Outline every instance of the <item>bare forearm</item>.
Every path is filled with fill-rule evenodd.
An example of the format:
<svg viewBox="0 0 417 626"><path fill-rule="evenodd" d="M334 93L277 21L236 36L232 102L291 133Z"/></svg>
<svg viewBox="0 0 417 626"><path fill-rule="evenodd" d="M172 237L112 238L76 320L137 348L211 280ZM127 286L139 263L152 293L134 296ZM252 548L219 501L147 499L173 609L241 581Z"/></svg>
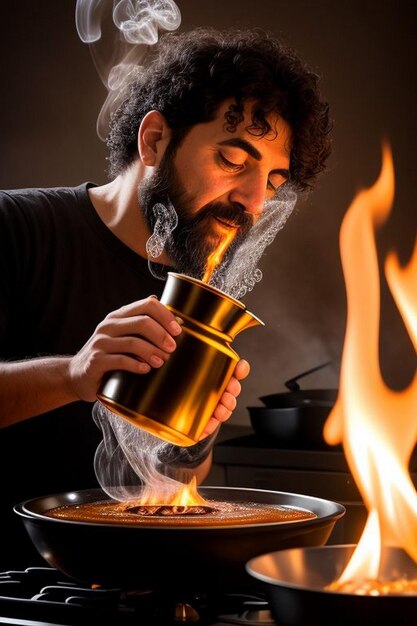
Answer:
<svg viewBox="0 0 417 626"><path fill-rule="evenodd" d="M68 380L69 357L47 357L14 362L0 362L0 427L4 427L31 417L54 409L79 399L71 389Z"/></svg>

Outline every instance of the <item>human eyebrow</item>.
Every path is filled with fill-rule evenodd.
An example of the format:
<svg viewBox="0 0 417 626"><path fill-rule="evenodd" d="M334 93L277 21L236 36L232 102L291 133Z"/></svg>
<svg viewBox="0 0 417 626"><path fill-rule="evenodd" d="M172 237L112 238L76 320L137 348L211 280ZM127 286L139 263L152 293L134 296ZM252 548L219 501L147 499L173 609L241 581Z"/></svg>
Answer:
<svg viewBox="0 0 417 626"><path fill-rule="evenodd" d="M256 160L259 161L262 159L262 155L251 143L244 139L236 137L237 138L232 138L221 141L218 145L223 146L230 146L239 148L245 151Z"/></svg>
<svg viewBox="0 0 417 626"><path fill-rule="evenodd" d="M278 168L270 171L269 176L277 174L281 176L286 179L289 179L290 175L290 173L288 169L284 168Z"/></svg>
<svg viewBox="0 0 417 626"><path fill-rule="evenodd" d="M257 161L262 161L262 154L249 142L242 138L236 137L224 140L218 143L219 146L228 146L240 148L246 152ZM271 171L270 175L278 174L279 175L288 180L290 174L289 170L285 168L278 168Z"/></svg>

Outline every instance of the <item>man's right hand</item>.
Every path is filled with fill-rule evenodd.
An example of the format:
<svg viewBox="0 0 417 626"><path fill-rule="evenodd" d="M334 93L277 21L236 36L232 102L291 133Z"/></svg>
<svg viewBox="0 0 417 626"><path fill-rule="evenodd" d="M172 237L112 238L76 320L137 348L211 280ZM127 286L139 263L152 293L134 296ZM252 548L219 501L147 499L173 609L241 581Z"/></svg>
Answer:
<svg viewBox="0 0 417 626"><path fill-rule="evenodd" d="M4 427L52 410L78 400L94 402L103 375L108 371L122 369L141 374L148 372L152 368L160 367L175 349L176 345L174 338L182 332L172 313L153 296L123 307L111 313L99 324L91 337L74 357L62 356L41 357L10 362L0 361L0 427Z"/></svg>
<svg viewBox="0 0 417 626"><path fill-rule="evenodd" d="M111 313L99 324L91 337L76 355L69 361L69 386L79 400L94 402L103 374L113 370L125 370L138 374L146 374L152 368L161 367L175 349L176 345L174 338L181 333L181 328L174 316L154 295L125 306Z"/></svg>

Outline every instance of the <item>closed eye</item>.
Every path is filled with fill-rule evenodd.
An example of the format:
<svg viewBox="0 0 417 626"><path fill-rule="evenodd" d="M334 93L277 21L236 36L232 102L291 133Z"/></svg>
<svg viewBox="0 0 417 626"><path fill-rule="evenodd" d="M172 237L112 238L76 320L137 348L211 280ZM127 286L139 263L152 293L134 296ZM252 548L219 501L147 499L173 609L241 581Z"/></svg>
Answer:
<svg viewBox="0 0 417 626"><path fill-rule="evenodd" d="M237 172L241 171L244 167L244 164L238 164L234 163L227 159L225 157L220 151L218 154L219 160L221 167L227 171L233 172Z"/></svg>
<svg viewBox="0 0 417 626"><path fill-rule="evenodd" d="M281 186L289 181L289 171L286 169L280 169L272 171L270 176L273 177L268 179L268 189L276 193Z"/></svg>
<svg viewBox="0 0 417 626"><path fill-rule="evenodd" d="M239 149L244 151L251 157L257 161L262 161L262 154L251 143L244 139L239 137L233 137L220 142L219 146L225 146ZM269 191L276 193L279 187L289 179L289 169L285 168L276 168L270 172L270 177L268 180L267 187ZM232 162L225 158L221 152L218 152L219 157L219 161L223 168L231 172L240 172L245 167L244 164L237 164ZM272 176L274 179L274 184L271 180Z"/></svg>

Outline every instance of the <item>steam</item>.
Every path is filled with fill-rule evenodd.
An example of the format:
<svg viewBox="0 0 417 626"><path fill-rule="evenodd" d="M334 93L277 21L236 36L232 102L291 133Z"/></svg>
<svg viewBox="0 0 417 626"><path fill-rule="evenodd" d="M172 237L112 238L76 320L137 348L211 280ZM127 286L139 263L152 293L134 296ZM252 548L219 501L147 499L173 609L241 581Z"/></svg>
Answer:
<svg viewBox="0 0 417 626"><path fill-rule="evenodd" d="M277 234L283 227L294 209L297 199L296 192L290 188L283 186L278 191L274 198L267 201L260 217L243 240L234 248L232 244L221 265L214 273L210 284L215 287L227 293L234 298L239 299L252 290L256 283L260 282L263 276L262 272L257 266L266 249L274 240Z"/></svg>
<svg viewBox="0 0 417 626"><path fill-rule="evenodd" d="M146 243L146 251L148 255L148 264L150 272L157 278L162 279L166 278L163 273L163 270L158 263L152 263L152 260L158 259L162 254L166 245L171 238L173 230L178 226L178 216L172 204L168 201L166 206L161 203L157 203L152 209L154 214L155 224L153 232Z"/></svg>
<svg viewBox="0 0 417 626"><path fill-rule="evenodd" d="M168 475L169 467L165 460L179 455L182 448L177 448L173 456L171 444L141 429L108 410L98 401L93 408L93 419L102 432L103 439L96 451L94 465L96 476L103 490L112 498L118 501L129 501L137 499L143 501L157 494L161 503L170 501L179 491L182 485L190 481L193 470L187 470L185 462L182 468L175 467L175 475L181 482ZM215 271L211 284L236 298L240 298L253 288L262 278L262 273L257 265L267 246L271 244L277 234L281 230L294 208L297 197L294 190L281 188L274 199L267 201L262 215L239 245L229 251L220 267ZM153 207L155 218L154 231L147 242L146 248L150 261L160 256L178 223L178 215L170 202L167 207L159 203Z"/></svg>
<svg viewBox="0 0 417 626"><path fill-rule="evenodd" d="M294 209L297 199L297 195L293 188L282 186L273 199L267 201L261 216L241 242L233 243L225 255L222 262L213 274L210 284L237 299L243 297L254 288L255 284L261 281L263 275L258 264L266 249L274 240L277 234L283 227ZM164 266L151 262L160 256L166 244L172 236L172 232L178 224L178 216L172 204L165 205L158 203L153 208L156 220L153 232L146 245L148 256L149 269L155 277L165 279Z"/></svg>
<svg viewBox="0 0 417 626"><path fill-rule="evenodd" d="M94 461L94 467L97 478L103 490L112 498L119 501L127 501L139 498L143 500L157 493L161 502L167 502L178 492L183 483L176 480L164 473L166 467L161 459L165 456L169 456L168 449L172 445L135 426L119 416L110 411L100 403L96 402L93 408L93 419L102 432L103 438L96 451ZM181 472L177 473L185 482L189 482L192 474L185 469Z"/></svg>
<svg viewBox="0 0 417 626"><path fill-rule="evenodd" d="M181 15L179 9L173 0L77 0L75 18L77 32L82 41L90 45L90 49L97 71L108 92L107 97L99 114L97 122L97 134L103 141L107 134L110 115L122 101L126 89L141 73L148 47L157 43L160 31L175 31L181 24ZM111 12L112 20L103 21L106 13ZM111 21L116 30L111 33L108 32ZM111 59L106 60L102 53L107 54L111 52ZM114 40L110 45L107 41L109 35ZM105 24L102 30L102 20Z"/></svg>
<svg viewBox="0 0 417 626"><path fill-rule="evenodd" d="M181 21L180 11L173 0L76 0L76 29L81 40L89 46L97 71L108 93L97 119L97 134L103 141L107 137L110 115L121 103L130 84L138 79L143 69L148 48L158 42L159 31L173 31L179 28ZM169 458L172 445L129 423L97 402L93 408L93 418L104 437L96 451L94 462L95 473L102 488L110 497L118 501L143 500L157 493L162 502L170 500L191 477L191 471L185 468L176 469L176 477L183 479L182 483L170 476L164 459ZM243 241L231 247L220 266L214 273L211 284L236 298L242 298L263 276L257 265L266 248L286 222L296 203L296 195L293 191L281 189L275 199L268 201L261 217ZM160 257L178 224L178 215L170 202L165 205L158 203L153 208L155 219L154 231L146 244L150 270L158 278L163 278L163 267L154 261ZM110 11L113 19L104 19ZM108 44L109 35L114 42Z"/></svg>

